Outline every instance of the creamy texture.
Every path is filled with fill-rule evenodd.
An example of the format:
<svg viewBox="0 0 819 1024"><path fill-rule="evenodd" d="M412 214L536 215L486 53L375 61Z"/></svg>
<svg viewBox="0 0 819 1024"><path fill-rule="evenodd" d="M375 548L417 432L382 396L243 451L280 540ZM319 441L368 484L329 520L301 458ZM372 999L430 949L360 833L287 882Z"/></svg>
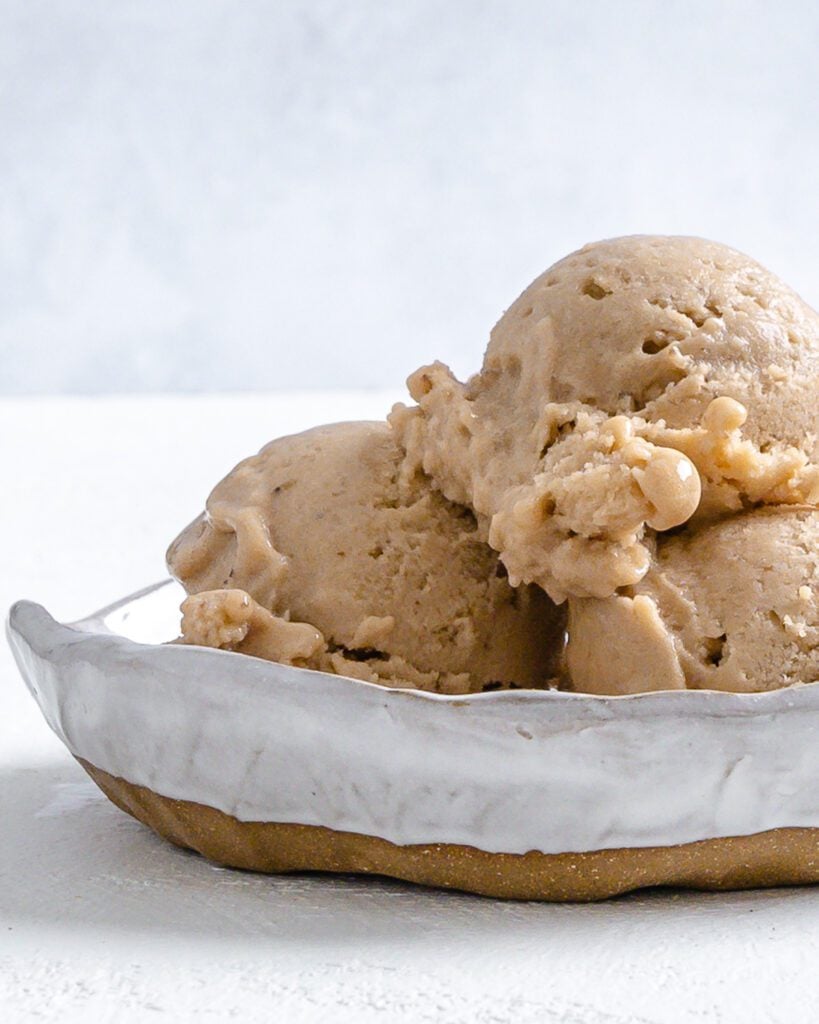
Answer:
<svg viewBox="0 0 819 1024"><path fill-rule="evenodd" d="M511 588L493 550L481 538L472 511L452 503L433 490L422 472L408 472L386 424L351 423L322 427L274 442L235 468L210 494L206 513L187 528L168 550L168 566L190 594L183 606L182 641L221 648L389 685L410 686L447 693L465 693L506 686L535 687L546 685L552 675L562 633L562 615L536 587Z"/></svg>
<svg viewBox="0 0 819 1024"><path fill-rule="evenodd" d="M567 665L572 687L580 691L605 694L631 693L662 688L689 688L740 691L757 691L819 680L819 509L781 507L732 516L706 527L658 539L651 569L629 594L600 599L570 598Z"/></svg>
<svg viewBox="0 0 819 1024"><path fill-rule="evenodd" d="M761 503L811 503L819 500L819 411L819 317L793 292L756 263L726 247L698 239L640 236L592 244L556 264L523 292L494 328L481 371L463 385L441 363L420 369L408 381L415 408L395 407L390 422L407 453L406 472L422 468L446 497L474 508L483 532L509 570L511 582L536 582L559 602L569 596L603 598L640 581L650 569L653 533Z"/></svg>
<svg viewBox="0 0 819 1024"><path fill-rule="evenodd" d="M308 623L296 623L275 615L261 606L245 591L237 589L222 589L192 594L181 605L182 616L181 633L185 643L237 651L294 666L306 666L325 650L324 636Z"/></svg>
<svg viewBox="0 0 819 1024"><path fill-rule="evenodd" d="M701 479L691 462L678 451L656 445L635 435L632 423L624 415L609 419L604 414L574 411L570 433L546 452L531 483L509 488L491 520L489 543L502 554L512 583L536 580L558 601L567 593L606 594L614 587L637 581L647 570L649 552L641 542L645 525L664 530L684 522L697 510L701 495Z"/></svg>
<svg viewBox="0 0 819 1024"><path fill-rule="evenodd" d="M759 264L723 246L693 238L635 236L589 245L548 269L512 304L492 332L481 370L464 385L440 362L419 369L407 382L416 406L395 406L388 423L335 425L279 440L236 468L211 494L206 513L171 546L168 565L191 593L183 608L182 640L389 685L463 694L496 687L560 685L580 691L613 694L659 689L760 690L815 680L819 674L814 606L817 540L813 511L819 504L819 316ZM549 599L567 606L570 642L563 651L563 619Z"/></svg>

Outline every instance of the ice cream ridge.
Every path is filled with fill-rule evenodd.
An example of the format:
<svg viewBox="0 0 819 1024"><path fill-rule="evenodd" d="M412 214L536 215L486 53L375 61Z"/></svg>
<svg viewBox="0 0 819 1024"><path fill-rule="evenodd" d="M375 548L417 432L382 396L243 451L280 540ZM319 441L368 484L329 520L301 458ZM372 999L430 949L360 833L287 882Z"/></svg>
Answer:
<svg viewBox="0 0 819 1024"><path fill-rule="evenodd" d="M232 472L212 493L205 513L170 546L169 567L187 588L181 639L383 683L457 693L499 688L557 686L586 693L622 694L661 689L763 690L819 680L819 317L798 295L758 264L724 245L687 237L635 236L590 244L547 270L524 291L493 328L481 369L463 384L441 362L419 368L407 382L414 405L397 404L385 423L330 426L273 443Z"/></svg>

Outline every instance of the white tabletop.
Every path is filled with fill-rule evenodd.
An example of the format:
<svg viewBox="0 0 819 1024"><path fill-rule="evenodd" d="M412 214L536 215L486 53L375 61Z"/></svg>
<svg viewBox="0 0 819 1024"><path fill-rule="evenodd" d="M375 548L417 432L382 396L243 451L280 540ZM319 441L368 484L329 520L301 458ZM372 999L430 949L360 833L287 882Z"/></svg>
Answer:
<svg viewBox="0 0 819 1024"><path fill-rule="evenodd" d="M187 1019L304 1022L590 1022L814 1022L819 1004L819 888L730 894L650 893L592 906L507 903L369 879L309 876L269 877L224 870L168 845L106 801L49 731L22 685L6 645L0 645L0 1013L2 1021ZM243 397L7 400L0 402L0 608L25 595L44 603L59 619L75 618L164 575L165 544L199 509L209 488L233 463L276 435L325 421L381 416L397 394L304 395Z"/></svg>

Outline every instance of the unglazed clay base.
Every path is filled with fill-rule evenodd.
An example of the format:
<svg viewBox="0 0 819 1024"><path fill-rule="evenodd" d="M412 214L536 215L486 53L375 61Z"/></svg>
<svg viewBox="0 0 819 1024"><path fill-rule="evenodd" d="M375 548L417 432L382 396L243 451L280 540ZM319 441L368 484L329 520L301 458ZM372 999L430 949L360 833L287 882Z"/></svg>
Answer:
<svg viewBox="0 0 819 1024"><path fill-rule="evenodd" d="M682 691L606 697L545 691L511 691L456 697L397 690L221 651L162 643L175 635L181 589L167 583L132 596L76 624L60 625L41 606L20 601L9 615L9 638L21 672L51 727L112 799L168 838L223 863L263 870L332 870L370 872L493 895L527 898L592 899L652 884L726 888L816 881L819 826L819 685L813 684L759 694Z"/></svg>
<svg viewBox="0 0 819 1024"><path fill-rule="evenodd" d="M382 875L431 886L463 890L487 896L529 900L568 901L600 900L644 887L675 886L709 890L740 889L819 882L819 829L779 829L748 836L706 840L677 846L603 850L579 853L545 854L534 851L520 855L489 853L469 846L450 844L418 844L399 846L379 838L315 826L240 821L209 806L167 798L114 777L79 758L89 775L115 804L178 846L188 848L221 865L270 873L317 871Z"/></svg>

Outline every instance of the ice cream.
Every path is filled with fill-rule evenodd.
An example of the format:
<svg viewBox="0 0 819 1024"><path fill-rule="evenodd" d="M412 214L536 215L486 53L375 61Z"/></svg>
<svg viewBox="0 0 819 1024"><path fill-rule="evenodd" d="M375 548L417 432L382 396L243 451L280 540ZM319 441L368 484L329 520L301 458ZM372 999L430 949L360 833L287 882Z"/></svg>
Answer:
<svg viewBox="0 0 819 1024"><path fill-rule="evenodd" d="M385 683L463 694L503 686L544 686L555 676L561 687L607 695L683 687L751 691L817 680L819 668L819 316L770 272L730 248L694 238L638 236L591 244L555 264L523 292L493 329L480 372L463 384L441 362L420 368L408 381L415 406L396 405L385 424L342 424L279 440L236 468L211 494L207 511L169 549L169 566L191 594L183 606L182 640Z"/></svg>
<svg viewBox="0 0 819 1024"><path fill-rule="evenodd" d="M819 499L819 317L792 291L755 262L725 247L698 239L640 236L592 244L552 266L520 295L493 330L481 371L463 385L440 363L421 368L408 381L416 407L396 407L390 420L407 455L408 472L421 467L446 497L474 508L482 531L507 567L511 583L537 582L558 602L569 596L603 598L640 581L651 568L652 533L759 505L814 503Z"/></svg>
<svg viewBox="0 0 819 1024"><path fill-rule="evenodd" d="M756 691L819 680L819 509L778 507L731 516L699 529L658 537L650 571L627 593L603 599L571 599L567 658L568 684L580 691L608 694L687 688L738 691Z"/></svg>
<svg viewBox="0 0 819 1024"><path fill-rule="evenodd" d="M562 616L536 587L511 587L494 551L480 538L473 512L440 496L421 472L400 471L403 457L385 423L349 423L322 427L275 441L237 467L210 493L206 513L189 526L168 549L168 566L190 594L183 606L182 641L222 648L389 685L412 686L447 693L465 693L511 686L545 686L553 673L563 631Z"/></svg>

